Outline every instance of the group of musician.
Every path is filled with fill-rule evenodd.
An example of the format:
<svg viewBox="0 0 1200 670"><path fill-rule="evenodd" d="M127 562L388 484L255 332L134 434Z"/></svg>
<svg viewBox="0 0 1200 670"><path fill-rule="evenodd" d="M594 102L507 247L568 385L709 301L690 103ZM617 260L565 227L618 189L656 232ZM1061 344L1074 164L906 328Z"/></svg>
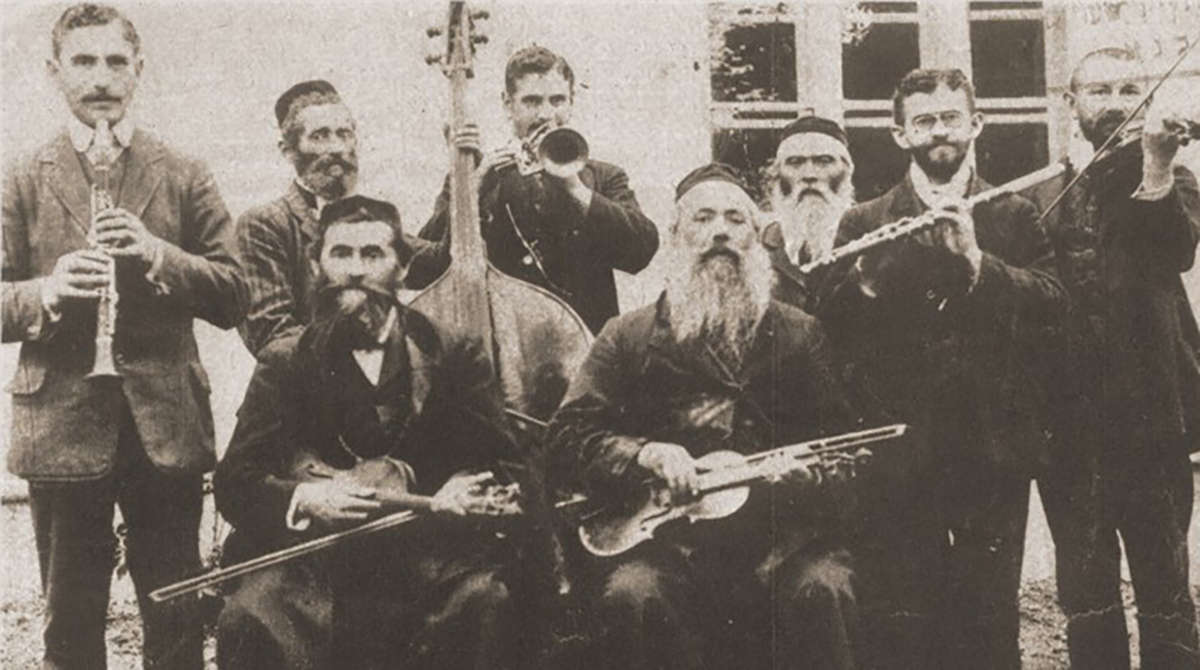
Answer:
<svg viewBox="0 0 1200 670"><path fill-rule="evenodd" d="M544 47L521 48L507 60L503 104L517 142L487 153L474 126L452 128L447 142L474 155L480 233L493 268L561 298L596 337L546 429L532 432L506 412L487 343L399 300L402 290L429 287L449 268L456 183L449 179L420 235L404 234L396 206L359 193L356 117L329 81L304 81L286 89L275 106L280 151L296 170L286 192L232 220L206 167L154 138L126 114L145 63L136 27L114 7L86 3L68 7L53 27L47 70L71 111L64 131L3 174L3 341L22 343L12 394L9 470L27 480L44 598L44 669L105 668L105 622L118 541L113 532L114 505L124 518L123 556L139 598L145 668L204 668L205 611L195 594L159 601L149 594L202 572L199 539L205 473L212 471L217 509L234 528L221 553L227 566L395 513L393 491L344 474L378 464L417 510L412 523L249 573L225 585L216 627L218 668L589 668L1020 669L1019 592L1031 483L1036 478L1052 536L1071 668L1129 669L1131 653L1121 586L1122 545L1133 583L1142 669L1200 668L1195 606L1189 593L1188 533L1194 495L1190 452L1200 449L1200 334L1180 277L1194 262L1200 230L1197 178L1177 162L1178 124L1142 104L1152 85L1137 54L1118 47L1093 51L1076 64L1066 98L1085 139L1105 154L1086 166L1070 164L1019 193L991 194L975 168L973 144L985 126L969 79L960 70L914 70L896 84L892 138L912 159L903 180L874 201L855 203L850 138L837 121L808 115L786 125L761 180L720 162L697 167L676 186L673 216L661 229L642 212L623 168L588 157L521 170L521 139L568 123L577 86L570 64ZM771 449L888 424L906 424L906 433L836 465L824 458L781 459L724 518L673 522L607 556L583 546L575 529L591 514L635 513L643 502L700 513L718 504L707 476ZM217 464L208 382L193 334L193 318L238 331L256 361L229 446ZM655 303L619 315L614 270L636 275L658 254L669 273ZM95 376L98 296L112 285L119 297L112 351L118 376ZM901 220L928 222L839 263L820 263L848 243ZM520 488L520 514L497 514L489 493L499 482ZM97 171L103 170L112 206L93 212Z"/></svg>

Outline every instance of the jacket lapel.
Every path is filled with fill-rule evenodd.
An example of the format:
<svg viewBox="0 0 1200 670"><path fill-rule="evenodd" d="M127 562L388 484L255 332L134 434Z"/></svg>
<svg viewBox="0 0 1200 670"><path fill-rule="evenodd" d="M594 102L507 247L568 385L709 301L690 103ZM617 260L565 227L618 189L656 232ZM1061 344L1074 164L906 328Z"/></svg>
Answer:
<svg viewBox="0 0 1200 670"><path fill-rule="evenodd" d="M91 188L76 152L67 133L63 132L57 141L42 155L41 162L48 165L47 182L50 189L69 212L76 225L85 235L89 232L91 221Z"/></svg>
<svg viewBox="0 0 1200 670"><path fill-rule="evenodd" d="M796 264L792 263L787 253L786 245L780 225L776 222L770 225L763 233L762 245L767 249L773 269L782 277L795 284L804 295L809 295L808 279Z"/></svg>
<svg viewBox="0 0 1200 670"><path fill-rule="evenodd" d="M888 223L904 217L917 216L926 209L917 195L910 176L906 175L905 179L890 192L891 202L888 211L892 218Z"/></svg>
<svg viewBox="0 0 1200 670"><path fill-rule="evenodd" d="M310 196L304 193L298 184L293 180L284 198L285 203L293 216L299 223L300 230L306 247L318 238L318 224L315 211L315 203L310 201Z"/></svg>
<svg viewBox="0 0 1200 670"><path fill-rule="evenodd" d="M138 129L134 134L130 144L118 205L141 219L163 178L162 171L154 168L163 157L162 146Z"/></svg>

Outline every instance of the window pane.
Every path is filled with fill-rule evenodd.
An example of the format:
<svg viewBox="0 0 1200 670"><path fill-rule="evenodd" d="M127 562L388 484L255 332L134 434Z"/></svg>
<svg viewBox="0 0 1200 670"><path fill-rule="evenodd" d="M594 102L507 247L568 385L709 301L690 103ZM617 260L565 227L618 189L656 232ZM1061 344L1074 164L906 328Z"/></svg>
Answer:
<svg viewBox="0 0 1200 670"><path fill-rule="evenodd" d="M843 46L843 91L846 98L854 100L890 99L897 84L905 74L919 66L919 29L916 23L894 24L873 24L864 38L858 44L847 44Z"/></svg>
<svg viewBox="0 0 1200 670"><path fill-rule="evenodd" d="M790 23L775 22L746 25L733 25L724 27L721 51L717 54L712 66L712 87L714 100L718 102L759 101L774 101L793 102L797 101L797 84L795 46L795 25Z"/></svg>
<svg viewBox="0 0 1200 670"><path fill-rule="evenodd" d="M855 165L853 181L857 202L864 202L883 194L902 180L908 165L908 156L896 145L888 128L849 128L850 152Z"/></svg>
<svg viewBox="0 0 1200 670"><path fill-rule="evenodd" d="M973 81L978 97L1039 97L1045 95L1045 55L1043 22L1034 20L1015 20L1011 21L973 21L969 24L974 74Z"/></svg>
<svg viewBox="0 0 1200 670"><path fill-rule="evenodd" d="M986 126L976 143L977 162L980 176L993 185L999 185L1038 169L1046 166L1049 161L1047 128L1045 124L997 124Z"/></svg>
<svg viewBox="0 0 1200 670"><path fill-rule="evenodd" d="M764 174L763 170L774 157L778 142L779 131L772 129L721 129L713 134L712 145L714 161L726 163L744 171L745 178L754 182L752 186L761 189Z"/></svg>

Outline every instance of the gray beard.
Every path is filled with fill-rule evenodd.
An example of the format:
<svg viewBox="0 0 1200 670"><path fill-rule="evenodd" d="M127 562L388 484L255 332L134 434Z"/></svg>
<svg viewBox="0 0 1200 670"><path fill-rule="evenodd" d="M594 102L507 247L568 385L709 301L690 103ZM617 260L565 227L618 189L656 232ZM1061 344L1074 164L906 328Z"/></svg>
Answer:
<svg viewBox="0 0 1200 670"><path fill-rule="evenodd" d="M784 196L777 186L772 195L772 211L779 222L785 239L791 248L799 249L807 247L812 258L827 254L832 248L840 219L853 203L852 196L840 194L832 194L826 199L809 195L799 202L795 198L799 191L794 191L792 196Z"/></svg>
<svg viewBox="0 0 1200 670"><path fill-rule="evenodd" d="M765 250L755 245L747 256L742 256L740 262L725 256L718 256L700 262L691 249L680 249L673 254L676 261L683 261L675 268L687 263L691 271L673 273L668 281L667 294L673 333L677 343L699 341L711 345L728 359L740 363L753 342L754 334L770 300L771 268Z"/></svg>

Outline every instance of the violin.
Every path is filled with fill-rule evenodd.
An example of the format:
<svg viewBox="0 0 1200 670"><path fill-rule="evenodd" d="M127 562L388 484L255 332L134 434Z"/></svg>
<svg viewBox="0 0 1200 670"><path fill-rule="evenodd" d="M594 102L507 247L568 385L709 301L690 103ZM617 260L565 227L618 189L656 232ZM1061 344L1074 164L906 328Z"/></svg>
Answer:
<svg viewBox="0 0 1200 670"><path fill-rule="evenodd" d="M298 460L296 471L300 479L310 481L330 480L341 481L372 489L377 499L383 503L381 511L371 520L351 528L333 532L239 563L218 569L153 591L149 597L155 602L161 602L208 589L251 573L334 547L349 541L376 534L425 517L431 513L432 497L410 493L415 478L411 466L403 461L386 456L359 460L354 466L344 470L333 468L312 457L304 457ZM469 507L473 517L509 517L521 514L520 489L516 483L504 484L494 480L475 486L471 493L479 499Z"/></svg>
<svg viewBox="0 0 1200 670"><path fill-rule="evenodd" d="M632 505L605 508L586 516L577 531L583 546L595 556L610 557L624 553L655 536L658 529L668 524L693 523L731 516L743 507L749 498L751 484L757 482L776 483L795 472L815 466L821 472L840 478L851 478L859 465L868 461L872 455L865 445L896 439L904 435L909 427L903 423L844 434L783 447L747 456L731 451L711 452L696 460L700 483L695 497L684 501L674 500L660 481L648 482Z"/></svg>

